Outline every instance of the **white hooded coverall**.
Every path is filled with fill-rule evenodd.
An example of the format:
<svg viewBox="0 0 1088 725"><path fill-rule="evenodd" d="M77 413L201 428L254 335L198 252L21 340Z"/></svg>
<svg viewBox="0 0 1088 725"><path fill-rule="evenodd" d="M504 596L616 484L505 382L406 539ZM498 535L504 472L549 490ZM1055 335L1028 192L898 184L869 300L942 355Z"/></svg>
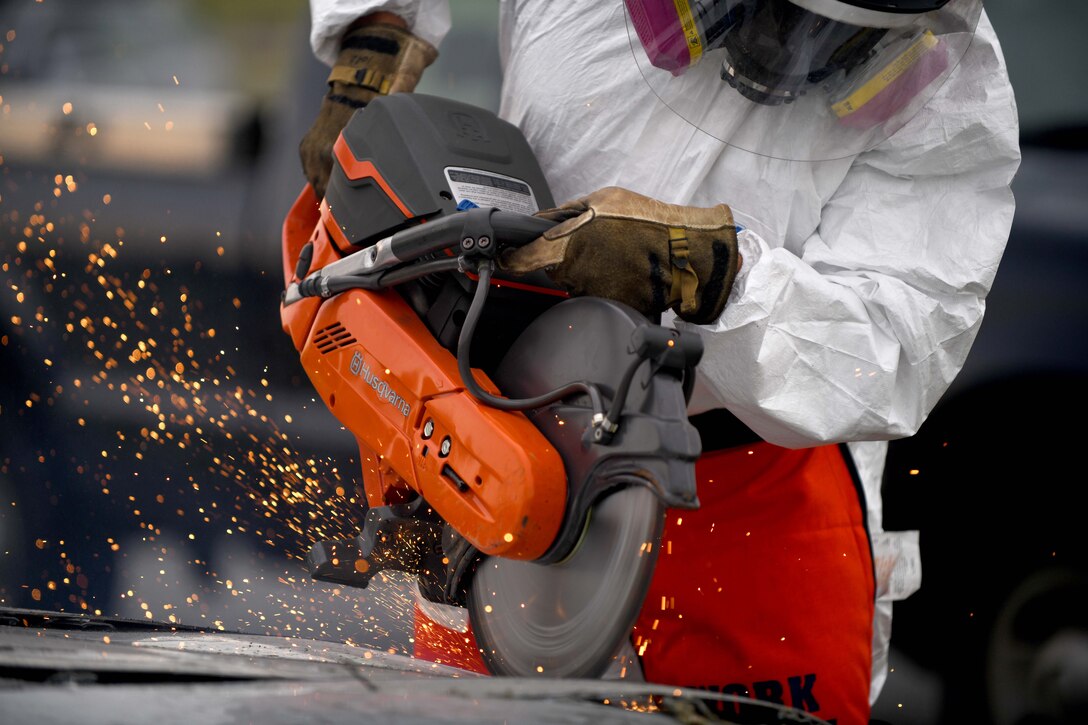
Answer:
<svg viewBox="0 0 1088 725"><path fill-rule="evenodd" d="M699 206L727 203L743 230L738 237L743 264L720 320L704 327L666 319L666 324L698 330L706 344L690 413L725 407L767 442L793 449L847 441L864 487L878 573L888 570L898 552L901 568L915 572L913 582L878 581L870 702L875 701L886 676L892 600L910 594L921 581L915 541L882 531L880 485L888 440L913 435L961 369L984 316L985 302L1009 235L1015 204L1009 187L1020 162L1017 113L1000 46L984 12L972 45L948 81L909 123L871 150L833 161L794 162L769 158L732 147L688 124L658 101L633 63L621 2L545 2L541 0L500 0L500 53L504 76L499 115L522 128L559 203L614 184L671 203ZM331 66L347 24L367 13L383 9L400 15L414 34L438 47L451 26L447 0L312 0L312 50ZM738 94L722 84L723 103Z"/></svg>

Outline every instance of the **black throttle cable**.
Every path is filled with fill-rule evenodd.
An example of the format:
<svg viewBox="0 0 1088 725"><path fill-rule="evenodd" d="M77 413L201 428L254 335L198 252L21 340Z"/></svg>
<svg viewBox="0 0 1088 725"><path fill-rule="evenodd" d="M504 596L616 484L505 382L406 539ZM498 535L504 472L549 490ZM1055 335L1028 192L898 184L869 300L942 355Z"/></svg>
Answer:
<svg viewBox="0 0 1088 725"><path fill-rule="evenodd" d="M458 369L467 390L477 399L489 406L508 411L520 411L541 407L576 394L585 394L589 396L595 415L603 415L604 409L600 392L594 384L584 381L575 381L542 395L531 398L517 399L497 397L484 390L477 382L473 376L469 358L470 345L485 302L488 294L494 264L489 260L481 260L477 266L477 286L458 339L457 354Z"/></svg>

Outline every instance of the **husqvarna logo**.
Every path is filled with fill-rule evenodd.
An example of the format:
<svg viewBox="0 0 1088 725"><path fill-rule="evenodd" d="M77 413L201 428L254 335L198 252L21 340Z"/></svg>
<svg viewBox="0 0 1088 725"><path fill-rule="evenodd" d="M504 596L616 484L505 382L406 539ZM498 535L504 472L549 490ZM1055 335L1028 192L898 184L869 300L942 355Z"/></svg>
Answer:
<svg viewBox="0 0 1088 725"><path fill-rule="evenodd" d="M369 365L365 363L362 354L356 350L350 362L350 369L353 374L360 377L373 389L380 399L385 400L406 417L410 415L411 409L410 405L392 389L389 383L376 374L372 372Z"/></svg>

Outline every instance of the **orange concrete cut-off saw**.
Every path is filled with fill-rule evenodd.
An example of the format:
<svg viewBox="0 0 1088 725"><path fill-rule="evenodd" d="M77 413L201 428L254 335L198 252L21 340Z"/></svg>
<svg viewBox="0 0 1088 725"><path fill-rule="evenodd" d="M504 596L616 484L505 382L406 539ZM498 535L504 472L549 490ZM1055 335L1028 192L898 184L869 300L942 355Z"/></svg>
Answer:
<svg viewBox="0 0 1088 725"><path fill-rule="evenodd" d="M505 276L494 262L507 246L528 244L554 223L533 214L555 205L540 168L521 131L488 111L444 98L414 93L378 98L355 114L335 143L332 176L322 201L306 186L283 225L284 288L281 321L301 355L301 363L323 402L359 443L367 513L356 539L315 542L308 557L314 579L363 588L380 571L392 569L414 573L427 600L466 607L484 661L493 675L593 677L601 674L630 632L650 582L667 509L697 507L694 468L701 442L685 412L702 346L700 339L657 324L623 304L594 297L570 298L543 275Z"/></svg>

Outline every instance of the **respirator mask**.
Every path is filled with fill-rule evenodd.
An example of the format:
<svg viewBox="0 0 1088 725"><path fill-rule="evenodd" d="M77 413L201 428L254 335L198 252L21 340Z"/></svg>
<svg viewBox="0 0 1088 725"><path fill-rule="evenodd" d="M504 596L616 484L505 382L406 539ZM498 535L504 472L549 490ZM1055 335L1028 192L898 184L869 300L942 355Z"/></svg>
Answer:
<svg viewBox="0 0 1088 725"><path fill-rule="evenodd" d="M982 9L980 0L624 0L633 55L645 80L664 103L696 126L728 143L756 152L793 159L815 160L859 153L887 137L912 117L939 88L966 52ZM822 129L826 143L803 154L797 139L768 143L768 133L795 133L802 126ZM748 103L733 101L730 109L713 107L722 85L737 91Z"/></svg>

